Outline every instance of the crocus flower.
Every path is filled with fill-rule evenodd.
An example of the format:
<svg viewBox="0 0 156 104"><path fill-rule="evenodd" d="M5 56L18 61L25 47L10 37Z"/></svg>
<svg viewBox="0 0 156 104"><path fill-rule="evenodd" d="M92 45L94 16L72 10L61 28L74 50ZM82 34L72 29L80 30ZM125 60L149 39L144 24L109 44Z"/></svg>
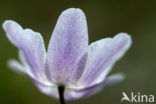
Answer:
<svg viewBox="0 0 156 104"><path fill-rule="evenodd" d="M17 23L11 20L8 20L3 23L3 27L9 39L19 50L19 55L21 63L15 60L10 60L9 65L15 70L27 76L29 76L34 85L42 92L47 95L57 98L63 99L63 94L65 99L66 100L73 100L81 98L85 96L88 96L98 91L103 88L103 86L117 82L123 79L123 74L119 73L112 75L108 77L107 76L115 62L121 58L131 45L131 38L128 34L124 33L118 33L115 37L102 39L92 43L89 46L88 41L88 32L86 19L85 15L82 10L73 8L71 8L64 11L60 16L58 20L49 43L48 49L46 53L46 51L43 39L40 33L34 31L30 29L24 29Z"/></svg>

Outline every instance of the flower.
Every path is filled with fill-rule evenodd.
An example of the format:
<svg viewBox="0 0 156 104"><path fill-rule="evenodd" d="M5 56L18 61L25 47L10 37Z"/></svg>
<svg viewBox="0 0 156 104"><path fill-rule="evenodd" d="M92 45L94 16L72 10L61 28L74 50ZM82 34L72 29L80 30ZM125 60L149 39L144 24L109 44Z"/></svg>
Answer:
<svg viewBox="0 0 156 104"><path fill-rule="evenodd" d="M3 23L3 28L5 31L9 40L19 49L19 55L21 63L13 59L9 60L9 66L15 70L26 75L30 77L31 80L40 91L47 95L57 98L59 97L58 88L60 86L64 86L64 96L66 100L73 100L81 98L92 94L103 88L103 86L117 82L123 79L124 75L120 73L115 74L108 77L107 76L115 62L121 58L131 45L131 38L128 34L124 33L118 33L115 37L111 38L107 38L99 40L88 45L88 33L86 19L85 15L82 10L73 8L71 8L64 11L60 16L58 20L52 35L48 48L47 53L46 51L43 39L40 33L34 31L30 29L24 29L18 24L12 20L8 20Z"/></svg>

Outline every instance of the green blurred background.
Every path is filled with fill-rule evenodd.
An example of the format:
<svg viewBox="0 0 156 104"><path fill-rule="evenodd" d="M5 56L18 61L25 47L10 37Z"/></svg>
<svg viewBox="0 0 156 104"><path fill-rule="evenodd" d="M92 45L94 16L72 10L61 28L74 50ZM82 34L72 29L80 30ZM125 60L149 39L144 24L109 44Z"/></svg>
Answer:
<svg viewBox="0 0 156 104"><path fill-rule="evenodd" d="M127 93L134 92L134 93L141 92L141 94L152 94L156 95L156 45L156 0L91 0L42 0L44 1L36 0L37 1L29 0L0 0L0 24L2 24L5 20L9 19L14 20L21 24L25 28L31 28L36 31L40 32L44 38L46 45L47 46L58 17L62 11L68 8L72 7L81 8L85 13L87 18L89 31L90 43L99 39L107 37L111 37L120 32L126 32L130 34L133 38L133 42L132 46L125 56L121 60L117 62L110 74L118 72L124 72L127 76L126 80L120 83L110 86L105 87L102 91L93 96L69 103L70 104L96 104L94 103L103 104L121 104L122 93L123 91ZM6 63L8 59L13 58L18 59L17 55L18 53L17 49L9 42L2 28L0 28L0 104L58 104L58 101L46 96L39 91L34 86L28 79L14 72L7 67ZM122 103L127 104L127 102Z"/></svg>

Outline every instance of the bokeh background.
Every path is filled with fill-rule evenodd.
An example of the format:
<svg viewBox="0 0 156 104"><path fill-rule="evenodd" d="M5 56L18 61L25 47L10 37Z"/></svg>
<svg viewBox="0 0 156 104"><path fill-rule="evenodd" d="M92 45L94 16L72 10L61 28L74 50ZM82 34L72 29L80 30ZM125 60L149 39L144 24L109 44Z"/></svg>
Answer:
<svg viewBox="0 0 156 104"><path fill-rule="evenodd" d="M69 103L70 104L121 104L122 93L123 91L130 95L130 92L145 94L156 94L156 29L156 0L91 0L35 0L0 0L0 24L2 24L5 20L9 19L14 20L21 24L25 28L31 28L36 31L40 32L44 38L46 45L47 46L58 17L62 11L68 8L72 7L81 8L85 13L87 17L89 31L90 43L99 39L107 37L111 37L115 35L120 32L127 32L132 36L133 42L132 46L125 56L121 60L117 62L110 74L118 72L122 72L126 74L127 78L122 82L111 86L107 86L100 92L93 96ZM0 103L3 104L58 104L58 101L46 96L39 91L34 86L28 79L14 72L7 67L6 63L8 59L13 58L18 59L18 52L17 48L12 45L8 40L2 28L0 28ZM123 104L128 104L127 102L123 102Z"/></svg>

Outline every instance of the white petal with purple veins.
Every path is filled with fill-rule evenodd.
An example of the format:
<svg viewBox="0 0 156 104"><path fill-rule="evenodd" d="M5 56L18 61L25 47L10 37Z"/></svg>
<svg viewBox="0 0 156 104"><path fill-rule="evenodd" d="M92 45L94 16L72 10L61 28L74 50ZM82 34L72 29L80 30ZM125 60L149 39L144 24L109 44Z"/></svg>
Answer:
<svg viewBox="0 0 156 104"><path fill-rule="evenodd" d="M90 96L96 93L101 90L104 86L116 83L121 81L125 78L124 74L120 73L119 73L112 75L102 82L97 84L83 89L78 89L80 90L76 89L67 89L65 92L65 99L68 100L74 100Z"/></svg>
<svg viewBox="0 0 156 104"><path fill-rule="evenodd" d="M40 34L40 33L35 32L30 29L26 29L24 30L20 25L13 21L9 20L8 20L3 23L3 27L5 31L6 32L8 37L14 45L18 47L22 53L24 58L26 62L29 66L32 74L37 78L40 78L40 73L41 75L44 71L44 67L46 54L44 43L41 35Z"/></svg>
<svg viewBox="0 0 156 104"><path fill-rule="evenodd" d="M71 8L63 12L60 16L58 20L54 30L49 44L47 58L47 75L50 80L54 82L59 84L63 84L67 85L73 83L75 83L77 80L81 75L83 71L84 67L86 61L83 60L85 60L87 55L88 39L88 32L87 27L86 18L82 10L78 9ZM82 68L77 69L80 65Z"/></svg>
<svg viewBox="0 0 156 104"><path fill-rule="evenodd" d="M115 62L121 58L130 46L131 44L131 38L128 34L124 33L120 33L113 38L107 38L97 41L93 43L89 46L88 57L85 69L83 74L78 84L82 87L90 86L101 82L105 79L107 75L110 71L111 67L113 66Z"/></svg>

